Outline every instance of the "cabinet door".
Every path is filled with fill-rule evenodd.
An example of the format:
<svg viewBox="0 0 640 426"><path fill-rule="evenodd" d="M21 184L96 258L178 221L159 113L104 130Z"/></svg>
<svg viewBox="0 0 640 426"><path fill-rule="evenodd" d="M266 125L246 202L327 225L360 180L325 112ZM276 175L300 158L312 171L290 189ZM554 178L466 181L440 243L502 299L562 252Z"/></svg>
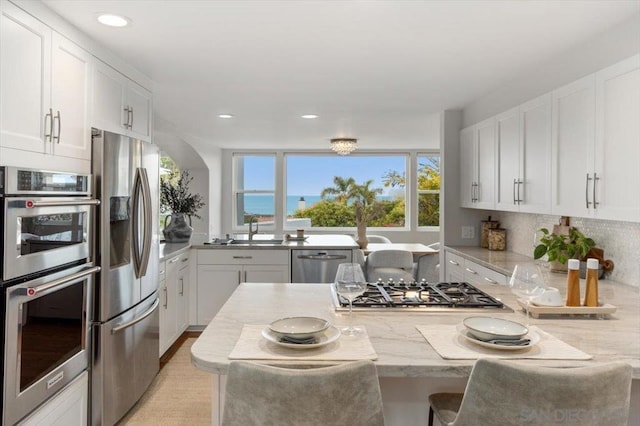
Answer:
<svg viewBox="0 0 640 426"><path fill-rule="evenodd" d="M519 131L519 108L514 108L496 117L496 145L498 172L496 183L496 210L517 211L519 206L519 200L522 199L521 168L520 142Z"/></svg>
<svg viewBox="0 0 640 426"><path fill-rule="evenodd" d="M464 266L465 260L461 257L449 252L445 252L445 278L446 282L462 282L465 280L464 273Z"/></svg>
<svg viewBox="0 0 640 426"><path fill-rule="evenodd" d="M90 54L64 37L54 32L52 39L52 103L54 118L52 149L54 155L90 160L91 156L90 98L90 90L91 68L92 58Z"/></svg>
<svg viewBox="0 0 640 426"><path fill-rule="evenodd" d="M550 213L551 187L551 95L548 94L532 100L520 106L520 131L521 173L520 196L519 211L529 213Z"/></svg>
<svg viewBox="0 0 640 426"><path fill-rule="evenodd" d="M124 109L124 104L127 82L126 77L107 65L99 61L95 61L93 76L93 84L91 110L92 109L91 119L92 126L96 128L121 134L125 134L127 130L125 126L127 115Z"/></svg>
<svg viewBox="0 0 640 426"><path fill-rule="evenodd" d="M289 283L288 273L288 265L244 265L244 275L243 280L244 282L259 283Z"/></svg>
<svg viewBox="0 0 640 426"><path fill-rule="evenodd" d="M592 190L593 212L598 218L640 222L640 66L640 55L634 56L596 74L596 123L595 164L594 175L596 179L595 186Z"/></svg>
<svg viewBox="0 0 640 426"><path fill-rule="evenodd" d="M462 129L460 136L460 169L461 185L460 189L461 197L461 207L473 207L475 200L476 168L475 170L475 140L474 127Z"/></svg>
<svg viewBox="0 0 640 426"><path fill-rule="evenodd" d="M594 123L595 107L594 101L595 89L594 74L552 92L552 213L558 215L579 216L584 217L590 215L588 204L593 181L588 179L593 177L589 165L593 163L593 151L595 127Z"/></svg>
<svg viewBox="0 0 640 426"><path fill-rule="evenodd" d="M475 204L475 208L488 209L495 209L495 176L496 172L495 163L495 121L493 118L478 124L476 131L477 135L476 140L477 163L476 161L478 185L477 183L476 196L477 200Z"/></svg>
<svg viewBox="0 0 640 426"><path fill-rule="evenodd" d="M128 85L126 105L133 111L131 113L129 134L133 137L148 141L151 139L151 115L152 111L151 100L151 93L142 87L129 80Z"/></svg>
<svg viewBox="0 0 640 426"><path fill-rule="evenodd" d="M197 272L197 295L196 299L197 321L197 325L208 325L224 304L239 285L242 272L242 266L238 265L198 265Z"/></svg>
<svg viewBox="0 0 640 426"><path fill-rule="evenodd" d="M43 153L50 144L51 120L50 108L51 104L51 29L31 16L7 2L3 0L0 24L0 146Z"/></svg>
<svg viewBox="0 0 640 426"><path fill-rule="evenodd" d="M160 334L161 348L161 354L168 349L177 337L177 323L178 303L177 296L178 292L179 260L179 256L176 256L166 261L166 274L165 285L160 294L161 300L160 312L161 312Z"/></svg>

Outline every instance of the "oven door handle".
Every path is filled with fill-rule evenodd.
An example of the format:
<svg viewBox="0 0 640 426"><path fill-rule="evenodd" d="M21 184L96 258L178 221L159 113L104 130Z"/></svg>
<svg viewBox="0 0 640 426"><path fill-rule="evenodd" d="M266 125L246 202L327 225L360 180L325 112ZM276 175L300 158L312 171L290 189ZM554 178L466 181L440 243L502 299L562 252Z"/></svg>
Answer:
<svg viewBox="0 0 640 426"><path fill-rule="evenodd" d="M160 299L157 297L151 308L139 317L127 323L119 325L111 329L111 334L115 334L138 323L142 321L152 314L158 307L160 303Z"/></svg>
<svg viewBox="0 0 640 426"><path fill-rule="evenodd" d="M88 200L71 200L67 201L55 200L28 200L24 202L26 207L38 207L61 206L89 205L99 205L101 200L93 199ZM26 206L28 202L31 205Z"/></svg>
<svg viewBox="0 0 640 426"><path fill-rule="evenodd" d="M66 277L55 280L49 283L45 284L35 287L30 287L19 289L19 294L29 296L35 296L45 291L61 286L70 282L86 276L91 274L99 272L101 269L98 265Z"/></svg>

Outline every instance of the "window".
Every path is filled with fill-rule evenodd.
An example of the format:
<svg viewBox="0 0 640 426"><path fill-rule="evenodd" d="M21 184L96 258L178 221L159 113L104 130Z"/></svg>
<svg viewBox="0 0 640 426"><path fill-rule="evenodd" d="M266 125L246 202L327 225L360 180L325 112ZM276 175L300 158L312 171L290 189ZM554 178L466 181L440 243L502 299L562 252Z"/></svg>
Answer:
<svg viewBox="0 0 640 426"><path fill-rule="evenodd" d="M357 194L368 194L371 198L370 202L371 216L367 227L403 228L407 222L406 213L406 198L404 180L408 156L399 154L393 155L348 155L350 156L295 154L286 154L285 210L286 214L285 229L301 227L308 228L348 228L355 227L355 210L353 204Z"/></svg>
<svg viewBox="0 0 640 426"><path fill-rule="evenodd" d="M439 227L440 182L440 154L419 154L417 160L417 175L418 211L418 227Z"/></svg>
<svg viewBox="0 0 640 426"><path fill-rule="evenodd" d="M275 216L275 155L271 154L259 155L250 155L234 154L235 187L233 192L235 201L234 222L234 228L248 225L250 216L256 216L261 225L273 225Z"/></svg>
<svg viewBox="0 0 640 426"><path fill-rule="evenodd" d="M164 152L160 152L160 180L163 181L170 178L173 174L173 179L179 179L180 172L179 168L174 161L169 155ZM161 203L160 206L159 222L160 224L160 232L164 229L167 216L171 214L171 212L169 208Z"/></svg>

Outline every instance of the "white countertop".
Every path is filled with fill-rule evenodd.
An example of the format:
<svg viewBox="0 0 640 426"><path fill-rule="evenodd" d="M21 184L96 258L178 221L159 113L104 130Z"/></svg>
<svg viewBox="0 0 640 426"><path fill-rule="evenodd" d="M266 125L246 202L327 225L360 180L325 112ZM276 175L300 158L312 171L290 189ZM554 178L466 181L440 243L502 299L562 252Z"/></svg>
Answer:
<svg viewBox="0 0 640 426"><path fill-rule="evenodd" d="M226 374L229 363L228 356L237 341L244 324L267 324L276 319L289 316L313 316L323 318L337 325L347 324L348 319L344 313L336 313L330 301L328 284L244 284L240 285L202 334L192 348L192 361L200 369L217 374ZM375 362L380 377L467 377L474 362L470 360L445 360L438 355L416 328L416 325L433 324L458 324L470 313L409 313L394 311L378 313L354 312L354 323L365 326L378 358ZM604 320L579 318L530 319L530 323L594 357L589 361L518 360L523 363L559 367L571 367L618 360L629 362L634 368L633 378L640 379L640 299L637 289L603 281L600 292L607 298L606 302L617 306L617 312ZM524 322L524 313L517 308L514 297L507 287L487 285L479 287L514 308L515 312L493 314L504 318ZM319 362L299 361L275 361L269 363L289 365L323 365Z"/></svg>

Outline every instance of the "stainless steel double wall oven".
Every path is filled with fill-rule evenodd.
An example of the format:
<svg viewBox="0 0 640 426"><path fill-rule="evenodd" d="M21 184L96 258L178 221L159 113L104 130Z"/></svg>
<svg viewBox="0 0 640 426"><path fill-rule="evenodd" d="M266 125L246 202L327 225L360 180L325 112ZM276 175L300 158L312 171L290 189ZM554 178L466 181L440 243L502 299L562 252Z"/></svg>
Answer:
<svg viewBox="0 0 640 426"><path fill-rule="evenodd" d="M3 242L1 250L0 281L2 300L0 305L2 325L0 329L3 359L1 367L2 383L2 424L11 425L19 421L54 395L90 366L92 299L95 273L100 269L92 263L94 207L100 202L92 197L92 175L35 170L12 167L0 167L0 192L1 214L0 223Z"/></svg>

